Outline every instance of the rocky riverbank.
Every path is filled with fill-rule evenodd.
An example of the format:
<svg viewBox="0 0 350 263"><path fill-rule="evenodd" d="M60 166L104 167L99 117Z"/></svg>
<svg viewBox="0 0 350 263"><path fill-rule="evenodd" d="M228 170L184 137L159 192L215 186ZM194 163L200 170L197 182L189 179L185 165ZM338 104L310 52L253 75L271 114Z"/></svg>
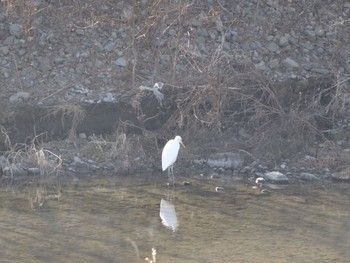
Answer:
<svg viewBox="0 0 350 263"><path fill-rule="evenodd" d="M331 1L210 1L141 1L132 3L128 1L50 1L36 0L23 2L14 0L0 2L0 79L1 85L0 104L1 108L0 121L2 127L1 146L3 153L3 170L11 170L16 161L25 163L25 157L36 156L45 143L49 143L46 154L53 159L53 167L59 163L66 167L65 171L90 173L105 171L109 173L158 169L157 159L163 144L176 133L181 133L191 146L180 159L190 167L193 163L207 162L210 154L230 152L235 154L238 148L250 153L251 161L266 159L281 166L285 160L298 159L304 162L307 155L316 159L310 167L298 171L309 172L312 167L328 175L337 172L335 168L346 167L348 142L347 121L349 117L350 31L350 4L341 0ZM23 154L23 161L16 153L20 148ZM26 173L35 164L24 166Z"/></svg>

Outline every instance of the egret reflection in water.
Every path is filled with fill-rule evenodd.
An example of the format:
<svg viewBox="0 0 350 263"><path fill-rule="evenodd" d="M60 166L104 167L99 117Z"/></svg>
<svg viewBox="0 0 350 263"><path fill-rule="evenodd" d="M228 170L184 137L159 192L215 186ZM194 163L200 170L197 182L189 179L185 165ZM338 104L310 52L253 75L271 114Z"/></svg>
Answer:
<svg viewBox="0 0 350 263"><path fill-rule="evenodd" d="M176 231L176 230L178 227L178 222L176 213L175 208L173 204L163 199L161 199L160 206L160 212L159 214L162 221L162 224L169 229L173 230L171 231Z"/></svg>

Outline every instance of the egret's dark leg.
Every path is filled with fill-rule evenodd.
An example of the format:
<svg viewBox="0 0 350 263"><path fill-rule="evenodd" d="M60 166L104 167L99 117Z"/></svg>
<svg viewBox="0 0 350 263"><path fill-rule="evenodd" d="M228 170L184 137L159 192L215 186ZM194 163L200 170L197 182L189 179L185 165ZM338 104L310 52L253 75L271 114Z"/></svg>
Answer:
<svg viewBox="0 0 350 263"><path fill-rule="evenodd" d="M171 166L169 166L167 170L168 170L168 184L170 184L171 174Z"/></svg>
<svg viewBox="0 0 350 263"><path fill-rule="evenodd" d="M171 181L173 186L175 182L174 176L173 165L172 165L168 167L168 181L169 185Z"/></svg>
<svg viewBox="0 0 350 263"><path fill-rule="evenodd" d="M172 183L174 186L175 182L174 171L173 165L171 165L172 179Z"/></svg>

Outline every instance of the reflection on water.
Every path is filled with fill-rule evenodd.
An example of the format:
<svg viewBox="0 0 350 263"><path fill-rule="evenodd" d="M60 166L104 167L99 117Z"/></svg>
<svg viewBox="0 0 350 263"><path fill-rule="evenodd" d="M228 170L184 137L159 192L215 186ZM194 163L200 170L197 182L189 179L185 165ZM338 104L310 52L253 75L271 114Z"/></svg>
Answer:
<svg viewBox="0 0 350 263"><path fill-rule="evenodd" d="M0 189L1 206L0 211L0 255L2 262L150 262L152 258L158 262L329 262L348 262L350 242L350 184L289 185L286 189L269 189L269 194L263 194L260 189L254 189L247 183L232 181L225 182L225 191L215 192L217 184L214 180L185 179L193 183L188 186L176 186L172 189L165 185L167 179L158 175L140 176L88 179L81 179L77 182L62 184L62 196L59 201L52 199L46 200L40 208L32 209L28 197L15 189L4 188Z"/></svg>
<svg viewBox="0 0 350 263"><path fill-rule="evenodd" d="M168 201L161 199L160 206L160 217L164 226L172 230L172 231L176 231L178 226L177 216L176 213L174 205Z"/></svg>

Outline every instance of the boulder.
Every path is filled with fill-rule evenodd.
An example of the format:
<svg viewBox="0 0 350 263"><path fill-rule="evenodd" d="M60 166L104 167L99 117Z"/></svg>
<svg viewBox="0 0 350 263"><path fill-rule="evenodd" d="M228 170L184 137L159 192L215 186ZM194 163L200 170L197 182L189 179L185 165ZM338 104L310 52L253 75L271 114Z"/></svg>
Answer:
<svg viewBox="0 0 350 263"><path fill-rule="evenodd" d="M207 161L207 163L210 167L214 168L220 168L236 170L242 168L244 162L242 157L239 153L231 152L225 152L221 153L217 153L210 155Z"/></svg>
<svg viewBox="0 0 350 263"><path fill-rule="evenodd" d="M287 176L282 173L278 171L271 171L266 173L262 176L266 181L276 183L289 183L289 180Z"/></svg>

